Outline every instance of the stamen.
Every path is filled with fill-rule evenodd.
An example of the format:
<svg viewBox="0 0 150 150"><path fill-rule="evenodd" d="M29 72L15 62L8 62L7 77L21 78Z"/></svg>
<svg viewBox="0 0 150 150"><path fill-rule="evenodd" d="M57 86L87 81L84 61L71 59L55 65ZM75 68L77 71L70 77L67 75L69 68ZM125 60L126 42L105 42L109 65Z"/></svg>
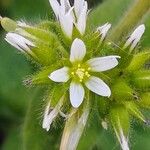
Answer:
<svg viewBox="0 0 150 150"><path fill-rule="evenodd" d="M78 64L78 68L82 67L80 66L82 65Z"/></svg>
<svg viewBox="0 0 150 150"><path fill-rule="evenodd" d="M90 69L92 68L88 67L88 71L92 70Z"/></svg>
<svg viewBox="0 0 150 150"><path fill-rule="evenodd" d="M70 73L73 75L76 73L72 72Z"/></svg>

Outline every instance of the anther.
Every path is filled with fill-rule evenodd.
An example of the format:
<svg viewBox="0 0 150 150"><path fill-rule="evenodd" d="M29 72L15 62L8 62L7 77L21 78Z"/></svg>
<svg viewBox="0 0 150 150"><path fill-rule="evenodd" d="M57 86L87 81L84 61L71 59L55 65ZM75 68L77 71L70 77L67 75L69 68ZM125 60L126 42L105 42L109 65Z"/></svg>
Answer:
<svg viewBox="0 0 150 150"><path fill-rule="evenodd" d="M80 66L82 65L78 64L78 68L82 67Z"/></svg>
<svg viewBox="0 0 150 150"><path fill-rule="evenodd" d="M88 71L92 70L90 69L92 68L88 67Z"/></svg>

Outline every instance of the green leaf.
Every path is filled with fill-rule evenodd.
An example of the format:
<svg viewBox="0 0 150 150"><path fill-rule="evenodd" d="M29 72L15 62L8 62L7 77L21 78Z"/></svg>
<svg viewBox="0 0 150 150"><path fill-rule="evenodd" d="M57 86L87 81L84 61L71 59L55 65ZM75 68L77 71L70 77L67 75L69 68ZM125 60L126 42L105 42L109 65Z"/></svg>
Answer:
<svg viewBox="0 0 150 150"><path fill-rule="evenodd" d="M23 150L22 143L22 138L21 129L20 128L16 128L11 130L10 131L5 140L2 146L2 150L15 150L20 149L18 150Z"/></svg>

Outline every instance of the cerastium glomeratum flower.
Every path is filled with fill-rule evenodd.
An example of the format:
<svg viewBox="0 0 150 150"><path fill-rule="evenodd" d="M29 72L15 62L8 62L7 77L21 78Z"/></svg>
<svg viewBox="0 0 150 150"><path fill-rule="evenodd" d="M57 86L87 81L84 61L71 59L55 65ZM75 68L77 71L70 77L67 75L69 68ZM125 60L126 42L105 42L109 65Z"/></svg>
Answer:
<svg viewBox="0 0 150 150"><path fill-rule="evenodd" d="M102 126L106 129L112 127L119 141L123 150L129 150L129 133L131 118L128 116L132 116L147 124L147 120L141 112L141 108L150 108L150 90L150 71L145 66L146 62L150 59L150 51L146 50L141 51L138 49L138 45L145 30L145 24L138 26L124 43L114 43L105 38L111 26L110 22L99 27L94 31L90 31L90 28L86 27L88 14L89 13L87 1L83 0L75 0L72 7L68 0L60 0L60 3L56 0L49 0L56 17L56 21L52 20L51 21L47 20L35 25L30 25L22 21L18 21L16 22L8 18L0 18L2 27L8 32L5 38L6 41L35 62L39 66L39 71L26 80L27 85L43 86L48 87L46 102L42 127L48 131L50 128L52 123L59 115L65 118L66 123L63 134L60 147L61 150L75 150L84 129L89 122L88 118L91 113L98 110Z"/></svg>

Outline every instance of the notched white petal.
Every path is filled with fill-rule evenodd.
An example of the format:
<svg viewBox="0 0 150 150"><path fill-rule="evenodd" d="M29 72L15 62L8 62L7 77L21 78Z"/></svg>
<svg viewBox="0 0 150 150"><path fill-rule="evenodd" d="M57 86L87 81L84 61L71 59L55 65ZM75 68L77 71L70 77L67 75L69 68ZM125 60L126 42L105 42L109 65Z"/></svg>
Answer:
<svg viewBox="0 0 150 150"><path fill-rule="evenodd" d="M57 0L49 0L51 6L58 20L58 17L59 13L60 5Z"/></svg>
<svg viewBox="0 0 150 150"><path fill-rule="evenodd" d="M133 50L136 46L140 40L145 31L145 25L143 24L139 26L138 26L131 35L126 42L124 46L124 48L126 48L131 45L130 50Z"/></svg>
<svg viewBox="0 0 150 150"><path fill-rule="evenodd" d="M72 37L73 27L73 23L74 19L72 15L72 12L73 8L69 8L71 9L65 14L60 11L59 12L59 21L62 29L64 33L67 37L71 39Z"/></svg>
<svg viewBox="0 0 150 150"><path fill-rule="evenodd" d="M101 40L102 42L105 38L107 34L107 33L111 27L111 24L107 23L105 24L104 25L97 28L97 30L100 34L101 36Z"/></svg>
<svg viewBox="0 0 150 150"><path fill-rule="evenodd" d="M69 68L68 67L64 67L62 68L57 70L51 73L49 76L50 79L55 82L67 82L68 81L70 77L69 76Z"/></svg>
<svg viewBox="0 0 150 150"><path fill-rule="evenodd" d="M76 27L82 36L85 32L86 26L86 24L88 11L88 7L87 2L84 2L84 5L77 20L77 21L76 25L75 23Z"/></svg>
<svg viewBox="0 0 150 150"><path fill-rule="evenodd" d="M55 108L52 109L50 106L50 103L47 104L49 105L47 105L45 110L44 115L42 126L42 128L47 130L48 132L52 123L55 119L59 113L61 108L63 104L64 96L59 100L59 101L57 105L56 104Z"/></svg>
<svg viewBox="0 0 150 150"><path fill-rule="evenodd" d="M35 46L32 42L20 35L15 33L8 33L5 38L6 41L13 46L19 50L23 52L27 51L27 52L31 53L30 47L28 46L35 47Z"/></svg>
<svg viewBox="0 0 150 150"><path fill-rule="evenodd" d="M87 61L87 63L91 69L91 71L95 72L99 72L109 70L117 66L118 65L118 61L117 59L121 57L119 56L108 56L104 57L100 57L91 59Z"/></svg>
<svg viewBox="0 0 150 150"><path fill-rule="evenodd" d="M79 83L72 82L70 85L70 99L71 103L74 108L78 108L81 104L83 101L85 93L83 86Z"/></svg>
<svg viewBox="0 0 150 150"><path fill-rule="evenodd" d="M97 77L91 76L88 81L85 82L86 87L93 92L99 95L106 97L110 97L111 93L111 91L107 84L99 78Z"/></svg>
<svg viewBox="0 0 150 150"><path fill-rule="evenodd" d="M72 62L84 60L83 59L86 53L86 47L83 41L79 39L75 39L72 44L71 48L70 61Z"/></svg>

